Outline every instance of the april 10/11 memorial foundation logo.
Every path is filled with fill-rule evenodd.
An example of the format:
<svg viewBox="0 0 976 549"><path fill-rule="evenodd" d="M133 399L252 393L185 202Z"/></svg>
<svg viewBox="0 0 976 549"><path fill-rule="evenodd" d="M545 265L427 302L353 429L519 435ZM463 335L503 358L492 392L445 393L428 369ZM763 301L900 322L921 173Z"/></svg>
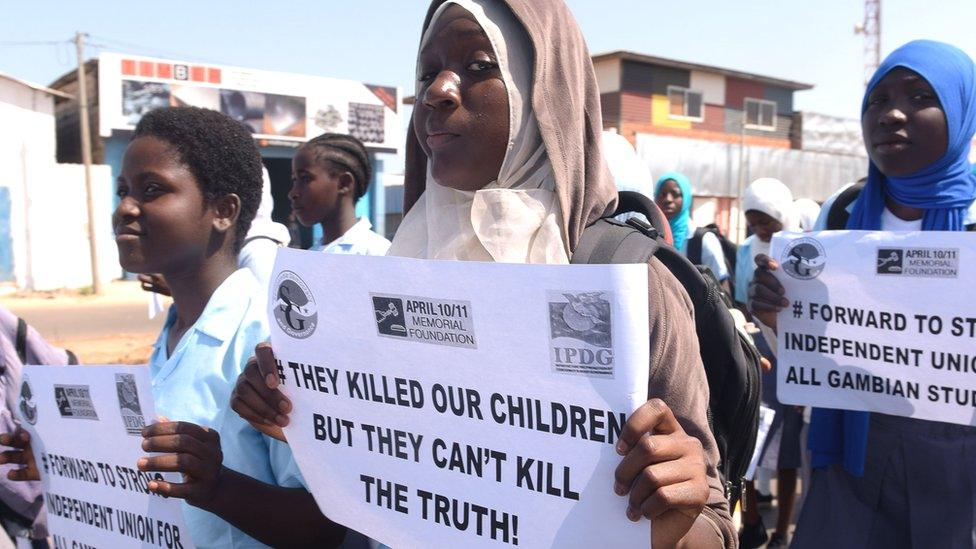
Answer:
<svg viewBox="0 0 976 549"><path fill-rule="evenodd" d="M614 357L612 339L611 303L608 297L609 292L595 291L589 292L549 291L547 295L550 330L550 344L553 368L556 372L606 378L614 378Z"/></svg>
<svg viewBox="0 0 976 549"><path fill-rule="evenodd" d="M318 317L317 308L312 293L302 279L296 274L290 271L282 271L278 276L275 282L275 301L273 314L279 327L289 336L296 339L304 339L310 337L314 332L318 323Z"/></svg>
<svg viewBox="0 0 976 549"><path fill-rule="evenodd" d="M956 248L890 248L877 248L876 275L924 278L957 278L959 274L960 262L960 250Z"/></svg>
<svg viewBox="0 0 976 549"><path fill-rule="evenodd" d="M809 237L803 237L788 242L781 255L780 260L781 267L787 275L800 280L811 280L820 275L826 265L826 255L822 244L816 239Z"/></svg>

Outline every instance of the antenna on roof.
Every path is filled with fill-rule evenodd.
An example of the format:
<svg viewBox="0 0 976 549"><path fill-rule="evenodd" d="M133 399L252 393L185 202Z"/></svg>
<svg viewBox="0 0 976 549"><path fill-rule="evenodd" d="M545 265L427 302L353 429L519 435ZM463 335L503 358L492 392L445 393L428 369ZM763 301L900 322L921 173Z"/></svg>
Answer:
<svg viewBox="0 0 976 549"><path fill-rule="evenodd" d="M880 18L881 0L864 0L864 21L854 25L854 33L864 35L864 80L866 86L880 64L881 36L881 23Z"/></svg>

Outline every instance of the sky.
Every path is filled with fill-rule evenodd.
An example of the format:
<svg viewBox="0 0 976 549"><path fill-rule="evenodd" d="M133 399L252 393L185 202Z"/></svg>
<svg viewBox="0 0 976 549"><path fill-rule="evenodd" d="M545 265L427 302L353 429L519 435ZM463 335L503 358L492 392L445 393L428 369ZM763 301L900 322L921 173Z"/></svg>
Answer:
<svg viewBox="0 0 976 549"><path fill-rule="evenodd" d="M272 3L222 0L170 0L166 2L100 1L0 0L0 72L45 85L76 66L74 47L67 42L77 30L91 34L89 53L111 51L350 79L402 87L405 95L413 94L416 45L428 1L424 0L280 0ZM864 81L863 37L853 34L854 25L863 19L863 0L575 0L567 0L582 28L592 54L622 49L814 84L815 89L795 94L795 109L857 118ZM976 58L976 0L882 0L882 56L912 38L931 38L953 43ZM22 41L64 41L57 44L15 45Z"/></svg>

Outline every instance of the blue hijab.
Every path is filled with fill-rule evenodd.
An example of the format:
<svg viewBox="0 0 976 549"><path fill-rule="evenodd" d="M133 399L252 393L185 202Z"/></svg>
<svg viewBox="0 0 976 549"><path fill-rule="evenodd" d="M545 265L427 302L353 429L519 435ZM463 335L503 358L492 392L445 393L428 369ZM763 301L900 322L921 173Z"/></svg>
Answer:
<svg viewBox="0 0 976 549"><path fill-rule="evenodd" d="M654 196L657 197L658 193L665 182L672 180L676 182L682 194L682 206L680 212L673 219L669 219L669 223L673 237L673 244L676 249L682 250L688 237L688 227L690 216L690 211L693 198L690 180L684 175L678 172L667 172L660 177L655 185Z"/></svg>
<svg viewBox="0 0 976 549"><path fill-rule="evenodd" d="M861 109L862 117L868 105L868 96L879 81L895 68L902 67L918 73L932 86L945 113L948 131L948 144L946 152L940 159L910 176L899 178L886 176L870 161L867 182L853 209L846 228L857 230L880 230L886 195L898 203L926 210L922 222L922 230L965 231L965 215L976 197L976 176L968 159L971 140L976 130L976 68L970 58L956 47L935 41L920 40L907 43L890 54L879 67L867 87ZM813 408L809 437L813 468L841 463L850 474L863 477L864 471L870 414L866 412Z"/></svg>

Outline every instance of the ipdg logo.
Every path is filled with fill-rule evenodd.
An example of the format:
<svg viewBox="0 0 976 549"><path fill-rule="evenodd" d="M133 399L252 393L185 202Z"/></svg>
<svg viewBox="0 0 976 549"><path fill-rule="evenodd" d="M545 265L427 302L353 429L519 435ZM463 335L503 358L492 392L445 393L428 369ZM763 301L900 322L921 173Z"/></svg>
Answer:
<svg viewBox="0 0 976 549"><path fill-rule="evenodd" d="M809 237L804 237L789 242L783 251L780 263L785 273L790 276L802 280L809 280L817 277L824 270L826 263L826 255L823 247L817 240Z"/></svg>
<svg viewBox="0 0 976 549"><path fill-rule="evenodd" d="M280 328L291 337L298 339L305 339L313 334L317 326L317 308L312 294L305 283L294 273L290 271L283 271L278 277L275 284L277 289L273 314Z"/></svg>

